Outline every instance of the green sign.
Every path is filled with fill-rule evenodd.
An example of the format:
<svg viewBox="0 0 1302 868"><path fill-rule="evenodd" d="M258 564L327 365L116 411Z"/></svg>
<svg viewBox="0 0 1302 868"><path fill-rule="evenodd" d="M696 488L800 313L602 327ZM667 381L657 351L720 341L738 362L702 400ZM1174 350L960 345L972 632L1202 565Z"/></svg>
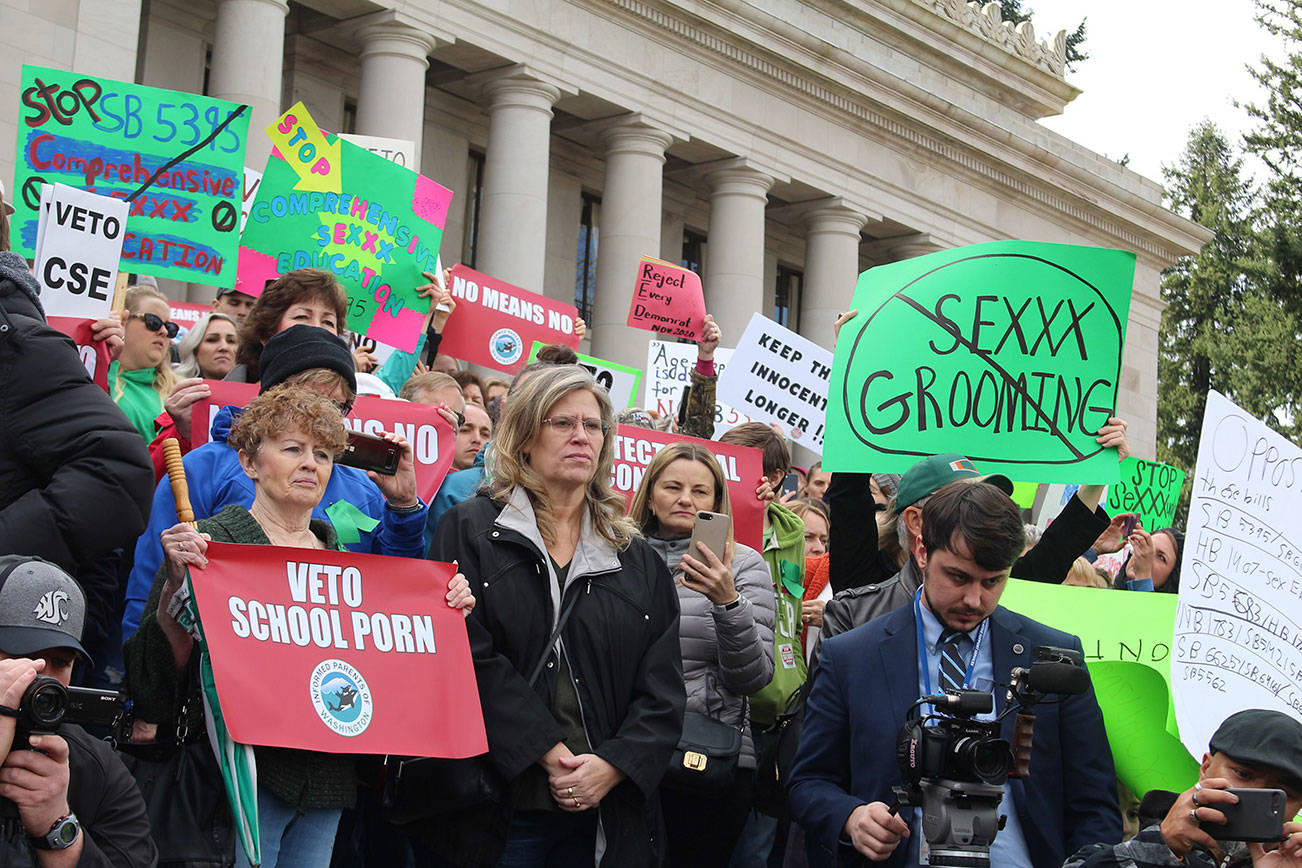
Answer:
<svg viewBox="0 0 1302 868"><path fill-rule="evenodd" d="M105 79L57 69L23 65L22 74L11 240L14 250L33 258L42 183L57 182L131 202L122 251L122 271L230 288L235 281L244 158L249 122L249 107L209 97Z"/></svg>
<svg viewBox="0 0 1302 868"><path fill-rule="evenodd" d="M239 284L248 294L259 295L267 281L297 268L312 267L332 271L349 294L347 329L410 353L423 330L429 301L418 296L415 289L428 282L421 272L435 272L445 218L452 193L433 181L354 144L321 132L299 102L266 130L277 149L268 160L240 243Z"/></svg>
<svg viewBox="0 0 1302 868"><path fill-rule="evenodd" d="M1171 646L1177 600L1175 595L1130 592L1010 580L1000 601L1003 606L1052 627L1079 636L1105 723L1119 778L1138 796L1154 788L1184 791L1197 777L1197 764L1180 743L1176 732L1170 687Z"/></svg>
<svg viewBox="0 0 1302 868"><path fill-rule="evenodd" d="M1185 471L1175 467L1128 456L1120 465L1120 480L1109 487L1106 510L1111 514L1126 513L1139 513L1144 529L1151 531L1171 526L1185 479Z"/></svg>
<svg viewBox="0 0 1302 868"><path fill-rule="evenodd" d="M616 410L633 407L635 398L643 373L641 369L579 353L577 356L580 364L591 372L599 384L606 389ZM533 362L541 348L546 345L540 341L534 341L528 361Z"/></svg>
<svg viewBox="0 0 1302 868"><path fill-rule="evenodd" d="M828 469L903 473L923 456L960 450L984 472L1047 482L1109 483L1117 480L1116 450L1102 448L1094 438L1114 412L1136 255L1123 251L1031 242L1002 241L954 249L870 269L860 276L852 305L859 313L840 330L830 386L824 464Z"/></svg>

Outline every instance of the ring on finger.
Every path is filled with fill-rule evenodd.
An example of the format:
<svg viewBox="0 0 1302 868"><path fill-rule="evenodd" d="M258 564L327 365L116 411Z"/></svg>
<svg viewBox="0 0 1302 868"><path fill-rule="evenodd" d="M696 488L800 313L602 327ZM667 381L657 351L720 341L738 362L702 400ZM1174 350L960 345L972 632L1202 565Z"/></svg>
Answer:
<svg viewBox="0 0 1302 868"><path fill-rule="evenodd" d="M1192 802L1195 808L1202 806L1198 798L1198 793L1195 789L1195 791L1192 795Z"/></svg>
<svg viewBox="0 0 1302 868"><path fill-rule="evenodd" d="M1199 822L1197 815L1197 806L1190 811L1190 821L1196 824Z"/></svg>
<svg viewBox="0 0 1302 868"><path fill-rule="evenodd" d="M576 797L573 799L574 803L574 807L581 808L582 804L580 800Z"/></svg>

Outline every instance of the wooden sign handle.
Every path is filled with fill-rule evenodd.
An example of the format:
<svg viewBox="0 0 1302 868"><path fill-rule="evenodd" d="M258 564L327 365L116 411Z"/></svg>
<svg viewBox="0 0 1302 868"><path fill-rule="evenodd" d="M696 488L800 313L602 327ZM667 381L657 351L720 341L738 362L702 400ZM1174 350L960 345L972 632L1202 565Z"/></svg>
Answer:
<svg viewBox="0 0 1302 868"><path fill-rule="evenodd" d="M124 270L120 269L117 277L111 310L115 312L123 310L125 303L125 294L128 284L128 273Z"/></svg>
<svg viewBox="0 0 1302 868"><path fill-rule="evenodd" d="M178 440L174 438L167 438L162 442L162 446L167 472L174 497L178 521L195 526L194 514L188 496L188 487Z"/></svg>

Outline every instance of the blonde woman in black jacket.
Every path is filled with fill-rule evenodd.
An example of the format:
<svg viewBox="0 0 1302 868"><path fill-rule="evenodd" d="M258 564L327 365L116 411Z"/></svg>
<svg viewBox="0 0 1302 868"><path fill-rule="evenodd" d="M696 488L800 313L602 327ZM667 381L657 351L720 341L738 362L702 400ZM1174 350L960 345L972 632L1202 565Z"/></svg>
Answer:
<svg viewBox="0 0 1302 868"><path fill-rule="evenodd" d="M458 563L480 603L467 621L490 750L486 758L508 784L503 801L440 816L412 833L428 849L418 854L418 864L484 865L649 866L662 862L663 844L657 789L681 730L684 699L677 598L667 568L624 515L623 499L608 487L613 457L611 404L590 374L578 366L563 365L533 373L513 394L495 436L497 453L486 493L457 505L440 518L429 557ZM557 642L550 640L563 617Z"/></svg>

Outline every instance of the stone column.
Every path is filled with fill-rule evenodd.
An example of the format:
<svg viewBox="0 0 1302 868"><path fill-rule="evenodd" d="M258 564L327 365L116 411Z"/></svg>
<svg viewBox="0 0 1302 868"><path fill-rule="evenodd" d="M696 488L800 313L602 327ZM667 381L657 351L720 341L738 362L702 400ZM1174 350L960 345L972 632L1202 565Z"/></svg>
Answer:
<svg viewBox="0 0 1302 868"><path fill-rule="evenodd" d="M288 5L284 0L219 0L217 6L208 95L252 106L245 164L261 171L271 150L270 140L263 132L281 113L281 99L285 28Z"/></svg>
<svg viewBox="0 0 1302 868"><path fill-rule="evenodd" d="M613 127L605 133L605 181L602 199L597 270L597 291L594 302L593 323L589 324L593 355L639 367L645 364L645 332L629 328L625 324L635 285L638 261L643 255L659 256L662 218L662 171L666 149L673 139L668 133L640 122L629 122Z"/></svg>
<svg viewBox="0 0 1302 868"><path fill-rule="evenodd" d="M943 249L941 245L933 240L929 233L917 233L915 234L887 239L883 242L884 248L890 262L901 261L932 253Z"/></svg>
<svg viewBox="0 0 1302 868"><path fill-rule="evenodd" d="M800 333L805 337L829 349L833 347L833 325L838 314L848 309L855 289L858 274L860 231L867 217L839 204L812 210L805 214L806 236L805 267L800 317Z"/></svg>
<svg viewBox="0 0 1302 868"><path fill-rule="evenodd" d="M490 121L481 198L478 270L531 291L544 292L546 226L552 106L561 94L556 87L515 72L489 82L484 89L489 102Z"/></svg>
<svg viewBox="0 0 1302 868"><path fill-rule="evenodd" d="M721 328L724 346L734 346L754 312L763 312L765 220L766 194L775 179L751 168L735 166L716 170L707 176L712 189L707 241L709 250L704 279L707 308Z"/></svg>
<svg viewBox="0 0 1302 868"><path fill-rule="evenodd" d="M434 38L406 24L390 21L367 25L359 34L363 44L361 54L361 75L357 113L357 134L413 140L418 162L421 154L425 101L425 74L429 65L428 54L437 45ZM420 165L409 167L419 172Z"/></svg>

